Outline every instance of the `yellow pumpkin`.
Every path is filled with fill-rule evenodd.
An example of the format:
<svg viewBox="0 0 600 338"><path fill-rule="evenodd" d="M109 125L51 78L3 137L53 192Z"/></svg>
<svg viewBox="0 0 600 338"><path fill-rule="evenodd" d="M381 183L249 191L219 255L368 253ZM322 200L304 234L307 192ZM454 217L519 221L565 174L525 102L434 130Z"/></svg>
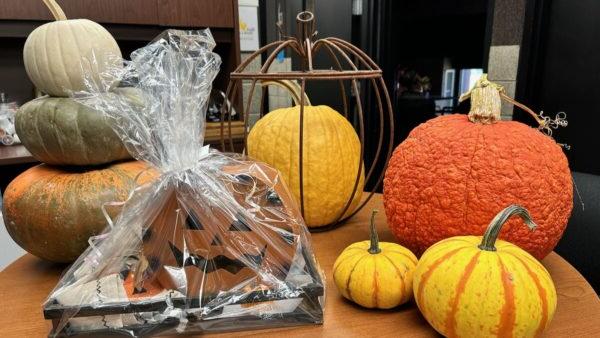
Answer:
<svg viewBox="0 0 600 338"><path fill-rule="evenodd" d="M337 220L351 198L357 175L361 171L357 188L350 204L342 218L349 216L359 204L364 187L364 169L362 165L360 140L353 127L346 118L328 106L317 106L305 105L303 117L303 173L304 219L308 227L319 227L331 224ZM249 156L260 161L265 162L279 170L299 205L301 201L299 172L300 108L300 104L293 107L277 109L267 114L257 122L249 133L247 143Z"/></svg>
<svg viewBox="0 0 600 338"><path fill-rule="evenodd" d="M519 206L513 205L501 211L492 221L483 236L458 236L443 240L430 247L420 259L415 272L413 288L417 305L428 322L441 334L448 337L538 337L549 324L554 314L557 300L556 291L549 273L535 258L515 245L505 241L496 240L502 226L512 214L519 215L532 230L536 227L527 210Z"/></svg>
<svg viewBox="0 0 600 338"><path fill-rule="evenodd" d="M335 283L342 296L362 306L369 308L389 309L405 303L412 298L413 275L417 262L416 256L409 250L395 243L379 242L374 223L374 218L376 211L374 211L371 220L371 240L354 243L344 250L334 263L333 276Z"/></svg>
<svg viewBox="0 0 600 338"><path fill-rule="evenodd" d="M28 37L25 43L23 53L24 63L28 76L38 89L53 96L67 97L70 91L80 91L85 89L86 75L90 80L100 82L100 75L108 68L119 67L121 63L121 53L116 41L109 32L100 25L92 21L85 19L68 20L62 10L54 0L43 0L57 21L48 23L36 28Z"/></svg>

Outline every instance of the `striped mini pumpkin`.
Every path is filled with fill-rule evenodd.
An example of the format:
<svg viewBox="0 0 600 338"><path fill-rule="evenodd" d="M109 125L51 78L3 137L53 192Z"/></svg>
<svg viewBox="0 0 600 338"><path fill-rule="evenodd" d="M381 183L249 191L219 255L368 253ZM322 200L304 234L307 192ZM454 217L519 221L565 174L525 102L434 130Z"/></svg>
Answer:
<svg viewBox="0 0 600 338"><path fill-rule="evenodd" d="M354 243L347 247L340 255L334 264L333 273L334 281L342 296L364 307L370 308L389 309L405 303L413 297L412 284L413 275L417 262L416 256L409 250L395 243L379 242L374 223L375 210L371 219L371 240Z"/></svg>
<svg viewBox="0 0 600 338"><path fill-rule="evenodd" d="M513 205L500 212L489 225L483 237L475 236L459 236L440 241L428 249L420 259L415 272L413 289L418 307L429 323L440 333L448 337L538 337L549 324L554 314L557 300L556 291L550 276L546 269L532 256L525 251L506 241L496 240L503 223L513 214L520 215L531 229L536 227L525 208Z"/></svg>

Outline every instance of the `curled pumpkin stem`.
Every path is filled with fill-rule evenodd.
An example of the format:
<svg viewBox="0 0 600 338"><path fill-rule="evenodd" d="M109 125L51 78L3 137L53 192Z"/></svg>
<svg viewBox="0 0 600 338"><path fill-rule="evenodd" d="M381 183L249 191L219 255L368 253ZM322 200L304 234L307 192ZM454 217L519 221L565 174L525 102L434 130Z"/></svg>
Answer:
<svg viewBox="0 0 600 338"><path fill-rule="evenodd" d="M480 79L476 82L472 89L459 97L459 103L469 98L471 99L471 108L469 112L469 119L473 122L487 124L495 123L501 119L501 99L521 109L526 112L534 118L538 124L538 129L548 135L552 137L552 131L560 127L565 127L569 124L566 119L566 113L560 111L554 119L548 116L544 116L543 111L538 114L525 105L515 100L507 95L504 87L488 80L487 74L483 74Z"/></svg>
<svg viewBox="0 0 600 338"><path fill-rule="evenodd" d="M544 132L550 136L552 136L552 130L560 127L564 127L568 126L567 116L565 112L558 112L554 119L544 115L542 110L539 115L540 118L543 119L544 123L540 125L539 129L543 129Z"/></svg>
<svg viewBox="0 0 600 338"><path fill-rule="evenodd" d="M518 107L524 111L528 113L535 119L538 124L538 129L543 132L552 137L552 130L558 129L560 127L566 127L568 124L567 117L565 112L558 112L554 119L548 116L544 116L544 112L542 111L538 114L523 104L509 97L505 93L501 92L500 94L501 98L510 103Z"/></svg>
<svg viewBox="0 0 600 338"><path fill-rule="evenodd" d="M510 205L510 206L499 212L489 224L483 236L481 244L478 246L481 250L490 251L496 251L495 244L501 230L502 226L506 223L508 219L514 215L520 216L532 232L537 226L535 222L532 219L527 209L518 205Z"/></svg>

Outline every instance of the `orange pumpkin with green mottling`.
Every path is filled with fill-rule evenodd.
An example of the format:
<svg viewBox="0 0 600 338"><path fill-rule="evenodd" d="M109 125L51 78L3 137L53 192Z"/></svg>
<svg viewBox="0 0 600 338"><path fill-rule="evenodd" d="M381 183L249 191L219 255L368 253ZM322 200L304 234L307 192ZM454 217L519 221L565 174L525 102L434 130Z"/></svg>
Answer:
<svg viewBox="0 0 600 338"><path fill-rule="evenodd" d="M65 169L43 164L28 169L12 181L5 190L3 212L5 225L12 238L23 248L32 254L49 261L66 263L74 261L87 247L89 237L101 233L107 224L100 207L106 202L125 200L130 192L136 185L135 179L138 174L149 167L142 162L130 161L110 165L90 170L76 169ZM155 175L143 173L137 181L141 184L151 179ZM109 207L109 214L115 217L119 209Z"/></svg>

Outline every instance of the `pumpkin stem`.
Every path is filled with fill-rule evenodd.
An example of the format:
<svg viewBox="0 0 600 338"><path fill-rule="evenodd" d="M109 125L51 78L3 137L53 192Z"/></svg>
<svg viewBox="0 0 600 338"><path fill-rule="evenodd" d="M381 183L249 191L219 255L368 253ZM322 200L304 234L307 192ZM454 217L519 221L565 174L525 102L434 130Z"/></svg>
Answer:
<svg viewBox="0 0 600 338"><path fill-rule="evenodd" d="M483 74L470 91L464 94L459 99L459 103L470 97L471 99L471 107L468 116L469 120L476 123L489 124L495 123L501 119L501 99L500 94L504 92L504 88L503 87L488 80L487 74Z"/></svg>
<svg viewBox="0 0 600 338"><path fill-rule="evenodd" d="M547 116L543 116L543 112L536 114L532 109L508 96L503 86L497 84L488 80L487 74L483 74L471 90L461 95L458 102L462 102L469 98L471 99L471 107L468 116L469 120L474 123L491 124L501 120L501 101L504 100L513 105L518 107L532 116L538 124L538 129L544 132L550 136L552 135L552 129L567 126L566 113L560 113L553 119Z"/></svg>
<svg viewBox="0 0 600 338"><path fill-rule="evenodd" d="M381 250L379 247L379 240L374 221L375 217L378 212L378 210L373 210L370 222L370 241L371 241L369 250L367 251L371 254L377 254L381 252Z"/></svg>
<svg viewBox="0 0 600 338"><path fill-rule="evenodd" d="M517 205L511 205L500 212L499 212L489 224L483 236L481 244L478 246L481 250L490 251L496 251L494 245L502 227L511 216L516 215L520 216L532 232L537 226L532 219L529 212L521 206Z"/></svg>
<svg viewBox="0 0 600 338"><path fill-rule="evenodd" d="M42 0L51 13L55 19L56 21L67 20L67 18L64 12L60 6L59 6L55 0Z"/></svg>

